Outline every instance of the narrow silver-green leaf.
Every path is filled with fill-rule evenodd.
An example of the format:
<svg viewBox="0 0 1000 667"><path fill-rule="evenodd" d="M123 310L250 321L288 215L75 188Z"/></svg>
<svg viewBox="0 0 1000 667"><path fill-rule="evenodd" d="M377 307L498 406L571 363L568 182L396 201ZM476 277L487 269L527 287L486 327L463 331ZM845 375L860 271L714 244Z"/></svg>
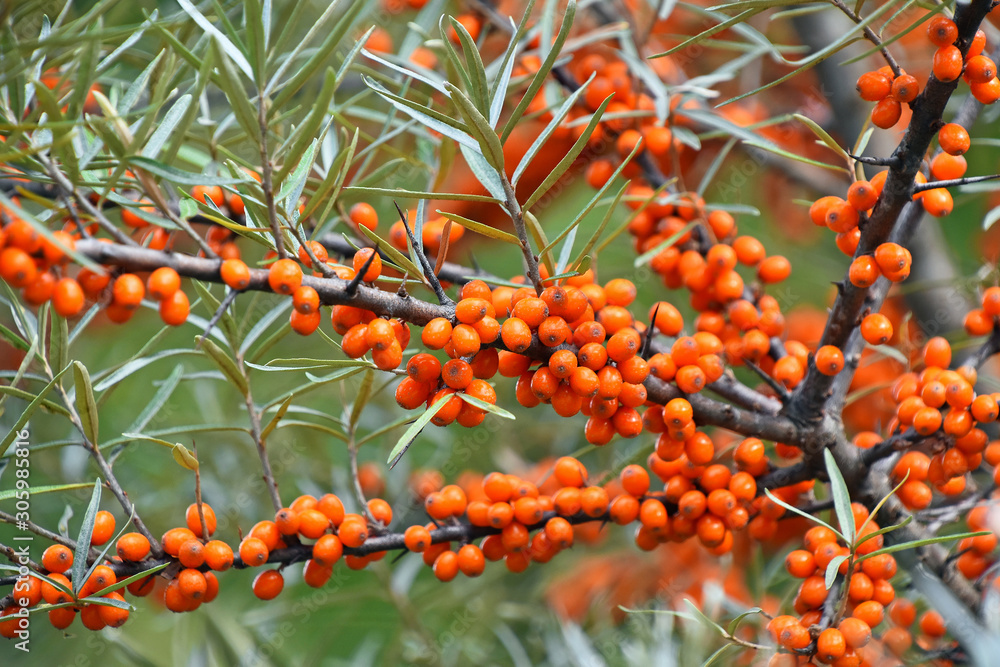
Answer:
<svg viewBox="0 0 1000 667"><path fill-rule="evenodd" d="M469 230L482 235L514 245L519 246L520 242L514 235L486 224L474 221L458 214L444 211L437 209L436 213L447 218Z"/></svg>
<svg viewBox="0 0 1000 667"><path fill-rule="evenodd" d="M188 0L176 0L181 7L198 25L201 29L218 43L220 47L248 78L254 81L253 69L243 53L234 45L230 39L217 28Z"/></svg>
<svg viewBox="0 0 1000 667"><path fill-rule="evenodd" d="M590 121L584 131L567 153L551 171L523 205L524 210L530 209L562 176L569 168L585 147L609 103L614 97L610 94L593 114Z"/></svg>
<svg viewBox="0 0 1000 667"><path fill-rule="evenodd" d="M91 498L84 515L80 530L77 537L73 564L71 568L73 593L77 596L85 582L84 575L87 569L87 558L90 547L96 516L99 510L102 488L101 478L97 478L93 486Z"/></svg>
<svg viewBox="0 0 1000 667"><path fill-rule="evenodd" d="M400 460L419 433L431 420L437 413L446 404L454 397L451 393L442 397L415 420L399 439L391 452L387 461L390 469Z"/></svg>
<svg viewBox="0 0 1000 667"><path fill-rule="evenodd" d="M835 582L836 578L839 573L839 569L842 563L849 559L849 555L838 555L829 562L825 571L824 580L826 590L830 590Z"/></svg>
<svg viewBox="0 0 1000 667"><path fill-rule="evenodd" d="M148 158L155 159L170 136L189 108L192 98L191 94L185 94L180 97L170 108L158 124L157 128L146 143L142 150L142 155Z"/></svg>
<svg viewBox="0 0 1000 667"><path fill-rule="evenodd" d="M220 347L212 340L200 336L196 336L196 344L200 344L202 349L216 364L219 368L245 397L247 394L248 388L246 380L233 359Z"/></svg>
<svg viewBox="0 0 1000 667"><path fill-rule="evenodd" d="M516 185L522 175L540 150L548 141L552 135L559 127L564 119L575 105L580 96L584 93L587 87L597 74L592 73L590 77L575 91L567 98L555 113L547 125L529 147L515 169L511 179L512 184Z"/></svg>
<svg viewBox="0 0 1000 667"><path fill-rule="evenodd" d="M773 494L769 489L765 489L766 496L776 503L788 510L812 522L825 527L829 529L842 539L844 539L844 535L828 523L817 517L807 513L794 506L789 504Z"/></svg>
<svg viewBox="0 0 1000 667"><path fill-rule="evenodd" d="M848 488L841 472L829 449L824 449L824 460L830 483L830 487L836 515L846 542L852 545L856 534L856 528Z"/></svg>
<svg viewBox="0 0 1000 667"><path fill-rule="evenodd" d="M516 419L515 415L504 409L494 404L489 403L478 398L464 393L458 393L459 398L472 406L503 418L512 420Z"/></svg>
<svg viewBox="0 0 1000 667"><path fill-rule="evenodd" d="M97 407L89 372L80 361L73 362L76 393L76 408L83 426L84 434L92 444L98 445L99 421Z"/></svg>

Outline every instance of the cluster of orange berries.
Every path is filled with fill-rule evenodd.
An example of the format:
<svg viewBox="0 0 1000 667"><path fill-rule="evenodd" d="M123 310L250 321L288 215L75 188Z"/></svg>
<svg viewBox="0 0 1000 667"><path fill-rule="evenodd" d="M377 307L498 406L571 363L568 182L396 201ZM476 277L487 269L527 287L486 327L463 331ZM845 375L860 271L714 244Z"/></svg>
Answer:
<svg viewBox="0 0 1000 667"><path fill-rule="evenodd" d="M923 350L924 369L919 373L911 372L901 375L892 386L892 397L897 403L896 415L888 427L889 434L911 427L917 434L925 437L940 435L942 444L932 456L919 451L909 451L900 458L892 472L899 482L906 476L906 481L897 493L901 501L910 509L924 509L932 501L932 487L944 495L952 496L960 494L966 489L966 473L978 469L988 450L989 437L978 425L994 422L1000 413L1000 393L976 394L974 387L977 377L976 369L967 366L949 371L952 353L947 340L938 337L929 340ZM990 458L1000 458L1000 450L990 446Z"/></svg>
<svg viewBox="0 0 1000 667"><path fill-rule="evenodd" d="M798 618L790 615L777 616L768 623L768 630L781 648L790 651L801 651L812 647L817 661L839 667L862 664L861 652L872 640L873 632L885 619L885 609L896 599L896 592L889 580L896 574L896 560L889 554L870 555L883 547L883 538L875 521L870 520L867 509L856 503L851 506L857 527L864 526L852 559L850 549L838 542L837 535L826 526L816 526L808 530L803 537L803 549L794 550L785 557L785 568L791 576L803 580L798 589L793 605ZM825 574L829 564L841 557L838 573L844 580L844 590L840 593L847 598L846 616L834 627L812 629L821 623L831 590L827 588Z"/></svg>
<svg viewBox="0 0 1000 667"><path fill-rule="evenodd" d="M47 547L42 556L41 565L47 578L60 586L30 575L26 583L16 587L13 595L15 605L0 611L0 618L18 613L20 609L28 609L44 602L49 605L62 605L46 612L50 622L56 629L66 629L72 624L78 613L84 626L88 629L95 631L108 627L120 627L129 619L129 610L120 606L82 602L83 598L96 596L123 604L125 590L135 596L147 595L152 589L152 577L131 582L122 588L112 567L108 564L97 565L75 595L69 573L74 561L74 552L62 543ZM111 560L118 563L143 561L150 553L150 543L141 533L124 533L116 543L117 556ZM115 532L115 518L109 511L99 511L96 516L91 540L91 546L100 546L110 541ZM0 636L15 637L16 620L0 621Z"/></svg>
<svg viewBox="0 0 1000 667"><path fill-rule="evenodd" d="M927 32L930 41L937 48L932 61L932 71L935 78L943 82L950 82L962 77L967 81L974 97L983 104L990 104L1000 99L1000 82L994 61L982 53L986 45L986 36L983 30L977 31L964 60L960 48L955 44L958 38L958 29L953 20L943 16L938 16L928 21ZM887 129L896 125L902 114L902 104L912 103L920 93L920 86L916 77L905 73L895 76L891 66L885 66L877 70L865 73L857 80L857 90L862 99L876 103L871 115L872 123L879 128Z"/></svg>
<svg viewBox="0 0 1000 667"><path fill-rule="evenodd" d="M52 232L52 239L43 236L28 222L16 216L12 210L3 210L9 221L0 231L0 276L12 287L21 289L25 302L35 307L50 301L56 313L69 319L81 313L88 298L96 301L105 298L105 290L110 286L110 297L106 306L106 314L113 322L124 322L130 319L147 294L160 303L160 314L165 323L177 326L186 320L190 309L189 300L180 287L180 278L174 269L165 266L153 272L145 283L135 274L123 273L113 279L109 270L101 273L82 267L74 277L70 276L67 265L70 259L63 248L72 252L80 235L69 230L75 229L75 224L69 224L65 229Z"/></svg>

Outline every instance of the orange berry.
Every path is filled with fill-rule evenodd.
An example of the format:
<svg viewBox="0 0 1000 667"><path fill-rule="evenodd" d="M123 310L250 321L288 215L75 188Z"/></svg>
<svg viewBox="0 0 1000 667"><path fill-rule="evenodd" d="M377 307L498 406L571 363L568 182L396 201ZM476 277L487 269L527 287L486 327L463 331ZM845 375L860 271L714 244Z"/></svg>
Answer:
<svg viewBox="0 0 1000 667"><path fill-rule="evenodd" d="M927 29L928 38L934 46L942 47L954 44L958 36L958 30L955 22L944 16L939 15L935 17L928 22Z"/></svg>
<svg viewBox="0 0 1000 667"><path fill-rule="evenodd" d="M224 283L232 289L239 291L245 289L249 286L251 277L250 271L246 263L238 259L227 259L222 262L220 269L220 276Z"/></svg>
<svg viewBox="0 0 1000 667"><path fill-rule="evenodd" d="M366 263L371 262L361 279L365 282L372 282L378 279L381 274L382 268L382 262L374 248L362 248L356 252L353 258L352 263L355 272L360 273Z"/></svg>
<svg viewBox="0 0 1000 667"><path fill-rule="evenodd" d="M253 592L255 596L262 600L269 600L273 599L279 595L283 589L284 581L283 577L279 571L270 569L260 572L254 579L252 585Z"/></svg>
<svg viewBox="0 0 1000 667"><path fill-rule="evenodd" d="M290 295L301 285L302 277L302 272L301 268L297 263L290 259L279 259L272 264L269 270L268 277L268 281L269 285L274 292L281 294Z"/></svg>
<svg viewBox="0 0 1000 667"><path fill-rule="evenodd" d="M843 369L844 363L844 356L840 349L832 345L827 345L819 348L815 354L815 361L817 369L823 374L830 376L838 374Z"/></svg>
<svg viewBox="0 0 1000 667"><path fill-rule="evenodd" d="M888 129L892 127L899 121L902 111L900 103L896 100L890 97L886 97L878 102L873 109L871 115L872 123L877 127L884 129Z"/></svg>
<svg viewBox="0 0 1000 667"><path fill-rule="evenodd" d="M856 85L857 91L863 100L877 102L885 98L890 94L892 85L891 80L880 72L876 71L872 71L862 74L859 78Z"/></svg>
<svg viewBox="0 0 1000 667"><path fill-rule="evenodd" d="M965 153L970 147L970 139L967 129L956 123L949 123L940 128L938 135L938 141L943 151L953 156L959 156Z"/></svg>
<svg viewBox="0 0 1000 667"><path fill-rule="evenodd" d="M932 70L934 75L939 81L948 82L958 79L962 72L963 66L963 61L961 53L958 47L951 45L946 45L937 49L933 57L932 64Z"/></svg>

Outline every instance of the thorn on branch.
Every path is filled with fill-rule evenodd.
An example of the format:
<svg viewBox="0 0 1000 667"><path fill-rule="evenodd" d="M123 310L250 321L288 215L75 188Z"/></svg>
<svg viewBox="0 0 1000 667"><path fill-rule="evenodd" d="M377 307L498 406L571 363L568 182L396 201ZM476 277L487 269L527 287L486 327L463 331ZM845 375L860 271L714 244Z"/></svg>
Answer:
<svg viewBox="0 0 1000 667"><path fill-rule="evenodd" d="M1000 179L1000 174L968 177L930 182L922 184L915 184L913 190L914 194L934 189L960 186L974 183L983 182Z"/></svg>
<svg viewBox="0 0 1000 667"><path fill-rule="evenodd" d="M782 403L786 402L791 396L791 392L782 384L768 374L759 366L749 359L743 359L744 364L760 377L766 383L775 391L779 399Z"/></svg>
<svg viewBox="0 0 1000 667"><path fill-rule="evenodd" d="M657 302L651 317L649 325L646 329L641 349L639 354L640 358L648 360L650 349L655 331L655 324L659 308L659 302Z"/></svg>
<svg viewBox="0 0 1000 667"><path fill-rule="evenodd" d="M224 314L232 304L239 292L230 288L211 319L207 324L201 338L196 344L195 350L200 349L202 341L208 337L210 332L216 325Z"/></svg>
<svg viewBox="0 0 1000 667"><path fill-rule="evenodd" d="M345 293L352 297L356 292L358 287L363 280L363 278L374 261L379 255L377 243L374 250L369 256L361 268L357 271L355 276L348 282L344 289Z"/></svg>
<svg viewBox="0 0 1000 667"><path fill-rule="evenodd" d="M427 282L433 290L439 301L443 305L451 305L452 301L445 292L433 269L424 253L417 250L420 247L410 227L405 213L395 200L394 205L404 226L404 228L412 246L414 248Z"/></svg>
<svg viewBox="0 0 1000 667"><path fill-rule="evenodd" d="M887 166L891 168L899 168L901 165L901 161L899 157L895 155L885 158L862 156L858 156L848 153L849 157L860 163L875 166Z"/></svg>

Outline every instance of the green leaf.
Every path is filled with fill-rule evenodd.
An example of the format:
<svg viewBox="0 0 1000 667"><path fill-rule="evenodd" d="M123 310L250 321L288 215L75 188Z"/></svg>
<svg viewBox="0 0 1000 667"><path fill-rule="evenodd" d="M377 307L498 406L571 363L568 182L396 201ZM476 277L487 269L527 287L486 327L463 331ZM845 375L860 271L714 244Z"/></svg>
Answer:
<svg viewBox="0 0 1000 667"><path fill-rule="evenodd" d="M552 44L542 64L536 72L522 98L509 117L500 136L501 143L506 142L513 130L520 121L527 108L546 81L561 51L563 45L571 30L577 7L576 0L569 0L565 10L559 32Z"/></svg>
<svg viewBox="0 0 1000 667"><path fill-rule="evenodd" d="M629 185L631 181L626 181L619 190L612 202L609 206L600 224L591 237L571 264L571 266L578 267L582 265L584 261L589 258L589 254L596 244L606 227Z"/></svg>
<svg viewBox="0 0 1000 667"><path fill-rule="evenodd" d="M26 492L32 496L48 493L75 490L85 488L91 488L95 483L68 483L70 484L48 485L43 485L31 487L25 490L19 491L13 489L0 491L0 502L12 499L19 493L24 493Z"/></svg>
<svg viewBox="0 0 1000 667"><path fill-rule="evenodd" d="M243 0L243 13L247 34L247 48L249 52L254 81L259 88L264 82L266 54L267 49L263 10L259 0Z"/></svg>
<svg viewBox="0 0 1000 667"><path fill-rule="evenodd" d="M273 182L280 185L284 183L289 173L297 162L300 166L306 161L299 158L305 148L314 138L328 116L330 105L333 99L336 88L335 74L331 68L326 69L323 86L316 98L310 102L311 110L295 129L296 137L288 148L285 162L274 177ZM296 181L294 175L291 180ZM309 160L310 167L313 161Z"/></svg>
<svg viewBox="0 0 1000 667"><path fill-rule="evenodd" d="M502 114L502 110L513 68L516 61L516 54L518 43L524 36L531 18L535 0L529 0L524 7L521 21L512 35L510 41L500 65L500 73L493 82L490 93L491 101L489 119L491 127L496 128Z"/></svg>
<svg viewBox="0 0 1000 667"><path fill-rule="evenodd" d="M829 449L824 449L824 460L830 483L831 494L833 499L835 512L846 543L853 544L856 534L856 528L848 488L832 454Z"/></svg>
<svg viewBox="0 0 1000 667"><path fill-rule="evenodd" d="M186 113L191 103L192 97L189 93L178 98L159 122L157 128L146 143L142 150L142 156L155 160L163 146Z"/></svg>
<svg viewBox="0 0 1000 667"><path fill-rule="evenodd" d="M224 45L217 39L213 39L211 43L214 59L218 64L221 71L215 81L225 94L235 118L246 134L248 138L254 141L259 141L259 133L260 129L256 113L249 101L249 97L239 76L232 66L232 60L227 56ZM247 76L252 79L252 74Z"/></svg>
<svg viewBox="0 0 1000 667"><path fill-rule="evenodd" d="M490 196L460 193L444 193L385 188L348 186L343 189L344 196L387 196L399 198L410 198L432 200L464 201L501 204L501 201Z"/></svg>
<svg viewBox="0 0 1000 667"><path fill-rule="evenodd" d="M179 355L198 355L196 351L183 348L175 348L158 352L148 356L130 360L115 370L110 372L99 381L94 388L94 392L102 392L118 383L127 377L158 360Z"/></svg>
<svg viewBox="0 0 1000 667"><path fill-rule="evenodd" d="M445 86L468 128L471 135L477 140L479 149L492 167L498 171L504 168L504 156L501 143L495 132L486 119L473 103L460 89L449 82L445 82Z"/></svg>
<svg viewBox="0 0 1000 667"><path fill-rule="evenodd" d="M284 109L293 96L309 81L341 44L342 39L352 27L359 14L367 8L366 2L349 2L332 29L325 27L328 19L340 11L341 0L335 0L327 4L322 14L279 66L265 89L265 95L271 94L272 88L281 89L275 96L271 108L277 110ZM278 84L287 68L298 62L298 56L322 30L326 33L323 41L301 65L297 65L294 73L290 79Z"/></svg>
<svg viewBox="0 0 1000 667"><path fill-rule="evenodd" d="M27 401L31 401L36 398L35 394L17 387L6 385L0 385L0 394L7 395ZM68 416L69 412L66 408L59 404L48 400L41 400L41 407L51 412L63 415Z"/></svg>
<svg viewBox="0 0 1000 667"><path fill-rule="evenodd" d="M76 408L82 424L84 434L92 444L98 444L99 419L94 392L89 373L86 367L80 361L74 361L73 365L74 369L76 396Z"/></svg>
<svg viewBox="0 0 1000 667"><path fill-rule="evenodd" d="M438 209L436 213L449 219L467 229L473 232L520 247L520 242L517 237L510 233L495 228L489 225L471 220L455 213L446 212Z"/></svg>
<svg viewBox="0 0 1000 667"><path fill-rule="evenodd" d="M134 582L149 577L171 565L170 561L153 566L150 568L126 578L118 581L114 584L103 589L95 593L93 597L108 603L108 599L100 597L125 587ZM118 600L110 600L114 603ZM84 598L89 600L91 598Z"/></svg>
<svg viewBox="0 0 1000 667"><path fill-rule="evenodd" d="M473 174L492 196L499 200L506 200L504 186L499 171L489 164L488 160L482 155L478 148L471 149L464 145L459 145L461 152Z"/></svg>
<svg viewBox="0 0 1000 667"><path fill-rule="evenodd" d="M523 205L522 209L527 210L543 196L569 168L586 145L609 103L614 97L610 94L593 114L590 121L584 131L567 153L551 171Z"/></svg>
<svg viewBox="0 0 1000 667"><path fill-rule="evenodd" d="M84 575L87 568L87 558L89 551L96 517L100 505L102 486L101 478L97 478L94 484L91 498L86 510L76 542L76 546L73 564L71 569L74 598L78 596L80 590L85 582Z"/></svg>
<svg viewBox="0 0 1000 667"><path fill-rule="evenodd" d="M819 525L823 526L829 529L842 539L844 539L844 535L829 524L821 519L805 512L787 503L776 496L768 489L764 489L766 496L776 503L788 510Z"/></svg>
<svg viewBox="0 0 1000 667"><path fill-rule="evenodd" d="M516 167L511 179L511 183L516 185L525 170L530 164L540 150L559 127L564 119L575 105L578 99L585 91L587 87L597 74L592 73L590 77L575 91L567 98L555 113L550 121L527 150Z"/></svg>
<svg viewBox="0 0 1000 667"><path fill-rule="evenodd" d="M270 361L265 365L261 365L245 361L244 364L254 369L267 372L281 372L311 370L334 368L373 368L372 362L361 359L334 359L326 360L318 359L299 358L295 359L277 359ZM295 363L296 365L290 366L276 365L283 363Z"/></svg>
<svg viewBox="0 0 1000 667"><path fill-rule="evenodd" d="M39 405L44 402L45 397L58 382L61 377L69 368L69 365L54 377L39 393L28 405L0 444L0 456L6 453L11 444L16 440L18 432L23 428Z"/></svg>
<svg viewBox="0 0 1000 667"><path fill-rule="evenodd" d="M243 53L217 28L188 0L176 0L181 7L207 35L214 38L218 45L249 79L254 80L253 70Z"/></svg>
<svg viewBox="0 0 1000 667"><path fill-rule="evenodd" d="M382 238L372 230L361 224L358 229L374 243L377 250L385 253L391 260L391 261L413 277L424 281L423 271L412 261L390 243Z"/></svg>
<svg viewBox="0 0 1000 667"><path fill-rule="evenodd" d="M363 410L371 396L371 392L375 374L372 369L367 369L363 375L361 385L354 399L351 409L350 417L348 422L351 432L355 430Z"/></svg>
<svg viewBox="0 0 1000 667"><path fill-rule="evenodd" d="M265 331L289 309L292 305L290 300L284 299L280 304L270 309L257 321L246 335L240 345L238 353L244 357L247 351L259 337Z"/></svg>
<svg viewBox="0 0 1000 667"><path fill-rule="evenodd" d="M692 221L648 251L638 256L634 262L634 266L637 268L649 262L661 252L672 246L682 237L689 232L700 223L697 221Z"/></svg>
<svg viewBox="0 0 1000 667"><path fill-rule="evenodd" d="M503 418L512 420L516 419L515 415L494 404L489 403L478 398L464 393L458 393L459 398L473 406L480 409Z"/></svg>
<svg viewBox="0 0 1000 667"><path fill-rule="evenodd" d="M2 337L9 343L16 348L22 350L27 350L31 347L29 343L7 327L0 324L0 337Z"/></svg>
<svg viewBox="0 0 1000 667"><path fill-rule="evenodd" d="M913 549L936 544L989 535L993 533L989 531L980 531L976 532L967 532L904 542L888 546L864 555L857 559L858 562L877 556L884 554L889 554L904 550Z"/></svg>
<svg viewBox="0 0 1000 667"><path fill-rule="evenodd" d="M726 632L724 628L716 622L703 613L699 607L692 600L685 598L685 602L690 609L694 612L694 616L706 625L720 633L721 635L725 636Z"/></svg>
<svg viewBox="0 0 1000 667"><path fill-rule="evenodd" d="M240 392L243 396L247 396L248 388L246 379L240 371L235 362L224 350L211 340L200 336L195 337L196 344L200 344L202 349L216 364L223 373Z"/></svg>
<svg viewBox="0 0 1000 667"><path fill-rule="evenodd" d="M823 143L833 151L845 159L849 158L847 152L817 123L811 119L801 114L796 113L791 116L806 125Z"/></svg>
<svg viewBox="0 0 1000 667"><path fill-rule="evenodd" d="M849 558L849 555L838 555L829 562L825 572L825 586L826 590L830 590L834 583L839 572L840 565Z"/></svg>
<svg viewBox="0 0 1000 667"><path fill-rule="evenodd" d="M390 469L394 467L405 453L419 433L430 421L437 413L446 404L454 397L451 393L442 397L415 420L399 439L391 452L387 461Z"/></svg>
<svg viewBox="0 0 1000 667"><path fill-rule="evenodd" d="M134 156L128 159L131 164L172 183L179 185L234 185L244 182L240 179L209 175L202 173L188 172L144 156Z"/></svg>
<svg viewBox="0 0 1000 667"><path fill-rule="evenodd" d="M469 93L475 103L475 108L485 116L489 111L489 89L486 78L485 66L482 61L477 45L465 27L453 17L449 16L449 20L462 45L466 65L465 70L468 74L470 82ZM488 125L492 130L492 124Z"/></svg>
<svg viewBox="0 0 1000 667"><path fill-rule="evenodd" d="M153 417L157 415L169 399L173 392L179 384L183 375L184 367L178 363L173 369L170 374L162 383L154 395L126 431L131 432L141 432Z"/></svg>
<svg viewBox="0 0 1000 667"><path fill-rule="evenodd" d="M759 607L754 607L741 613L731 621L727 628L727 633L730 635L734 635L742 621L750 616L755 615L762 614L763 610Z"/></svg>
<svg viewBox="0 0 1000 667"><path fill-rule="evenodd" d="M862 525L857 528L857 535L865 535L865 529L869 523L874 520L879 511L888 500L905 484L909 477L910 472L907 468L902 480L885 496L878 502L868 515Z"/></svg>
<svg viewBox="0 0 1000 667"><path fill-rule="evenodd" d="M706 40L712 36L733 26L742 24L746 22L752 17L766 9L766 7L749 9L738 14L696 35L689 38L666 51L649 56L650 59L669 56L675 53L696 45Z"/></svg>
<svg viewBox="0 0 1000 667"><path fill-rule="evenodd" d="M723 657L727 653L740 649L740 647L734 643L726 643L718 649L703 663L701 667L710 667Z"/></svg>
<svg viewBox="0 0 1000 667"><path fill-rule="evenodd" d="M293 397L288 397L279 407L275 415L261 432L260 438L262 441L266 439L274 429L278 427L279 423L287 412L293 401Z"/></svg>
<svg viewBox="0 0 1000 667"><path fill-rule="evenodd" d="M846 167L833 165L804 157L795 153L780 148L768 142L744 140L743 145L761 149L788 159L798 162L834 171L849 173Z"/></svg>

